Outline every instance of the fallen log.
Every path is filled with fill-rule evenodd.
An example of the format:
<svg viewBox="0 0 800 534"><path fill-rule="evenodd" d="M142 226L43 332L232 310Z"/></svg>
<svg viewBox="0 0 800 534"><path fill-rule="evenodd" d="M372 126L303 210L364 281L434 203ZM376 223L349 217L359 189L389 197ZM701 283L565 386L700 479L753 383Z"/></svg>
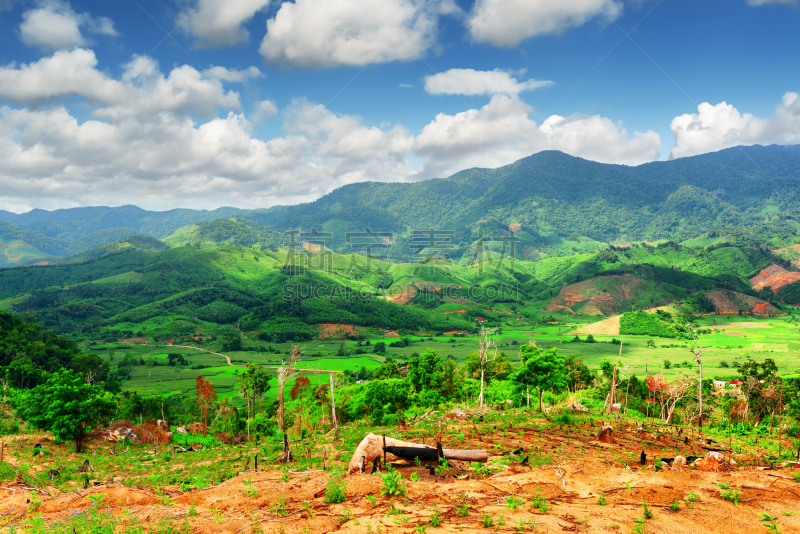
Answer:
<svg viewBox="0 0 800 534"><path fill-rule="evenodd" d="M364 456L366 462L373 462L375 458L383 455L384 437L369 433L358 445L349 463L348 472L352 473L360 471L361 465L361 457ZM484 450L443 449L445 459L472 462L488 462L488 452ZM392 460L398 457L389 450L393 447L419 448L433 451L433 460L437 460L437 449L428 445L406 442L385 436L386 453L392 455Z"/></svg>

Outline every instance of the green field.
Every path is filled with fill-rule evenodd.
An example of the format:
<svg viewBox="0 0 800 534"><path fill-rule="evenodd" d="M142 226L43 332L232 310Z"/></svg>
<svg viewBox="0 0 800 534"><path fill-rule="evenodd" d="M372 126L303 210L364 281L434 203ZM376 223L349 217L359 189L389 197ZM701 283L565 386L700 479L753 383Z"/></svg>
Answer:
<svg viewBox="0 0 800 534"><path fill-rule="evenodd" d="M291 349L292 343L275 344L259 341L245 340L245 350L227 353L235 366L228 366L224 358L198 350L179 347L135 347L123 349L104 349L96 352L115 368L125 354L159 362L158 366L141 365L134 368L134 378L124 382L123 390L135 391L143 396L193 394L197 375L211 381L220 397L231 396L234 402L240 401L236 387L241 366L250 363L267 367L273 374ZM519 365L519 346L532 341L544 349L556 347L562 355L580 357L591 370L598 370L603 360L615 361L620 353L620 345L610 343L612 337L622 341L621 369L624 377L634 375L640 378L660 372L669 378L684 373L697 373L697 367L688 341L654 338L655 349L646 345L651 338L646 336L594 336L596 343L570 342L575 337L567 333L586 324L586 320L555 325L526 325L522 319L507 322L496 342L499 351L515 365ZM711 316L701 320L702 327L711 329L712 333L701 336L705 378L732 378L736 376L736 366L750 358L760 361L770 357L775 361L781 376L800 374L800 324L790 317L760 318ZM299 367L306 369L357 372L362 366L371 371L378 368L386 357L374 354L354 354L359 347L355 341L311 341L300 345L305 351ZM387 343L387 355L403 363L412 355L430 349L461 364L477 349L474 336L458 337L439 336L431 338L409 335L410 345L406 347L388 347L397 337L375 338L370 340L372 346L381 341ZM167 365L167 352L183 354L190 366L180 370ZM317 385L327 380L327 376L309 373L312 384ZM267 398L277 395L277 379L273 377ZM221 353L220 343L211 343L201 348ZM257 352L260 348L278 350L281 354ZM347 356L336 356L343 344ZM673 364L669 369L664 368L664 359ZM190 369L196 365L205 367L201 369Z"/></svg>

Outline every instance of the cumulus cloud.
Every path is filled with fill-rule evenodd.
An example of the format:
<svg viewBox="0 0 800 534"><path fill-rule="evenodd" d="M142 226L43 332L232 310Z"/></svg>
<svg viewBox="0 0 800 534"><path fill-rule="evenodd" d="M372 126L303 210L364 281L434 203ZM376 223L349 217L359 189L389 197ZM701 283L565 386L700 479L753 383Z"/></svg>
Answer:
<svg viewBox="0 0 800 534"><path fill-rule="evenodd" d="M488 95L498 94L515 95L521 92L552 85L553 81L529 80L520 82L509 72L498 69L491 71L479 71L472 69L451 69L447 71L425 77L425 90L431 94Z"/></svg>
<svg viewBox="0 0 800 534"><path fill-rule="evenodd" d="M532 108L517 95L495 94L487 105L451 115L439 114L418 133L409 132L402 124L371 126L357 116L338 114L322 105L299 98L281 111L283 134L265 142L254 130L256 126L241 110L238 93L225 87L261 74L253 69L241 71L215 67L200 71L186 64L164 73L151 57L133 56L116 79L99 70L93 52L77 48L25 65L0 67L0 94L15 107L0 107L0 191L16 191L0 208L19 206L56 206L136 203L149 208L195 207L212 208L227 204L251 207L308 202L344 184L369 180L406 181L441 176L472 166L495 167L542 150L554 149L600 161L634 164L657 159L660 141L654 132L628 134L621 125L599 116L550 116L539 125L530 118ZM64 98L89 100L97 106L86 121L58 101ZM253 108L254 121L277 115L278 107L272 100L260 100Z"/></svg>
<svg viewBox="0 0 800 534"><path fill-rule="evenodd" d="M187 32L196 37L196 47L201 48L211 48L235 45L249 40L249 33L241 26L252 18L256 13L264 8L269 4L271 0L197 0L194 5L179 15L178 19L181 25Z"/></svg>
<svg viewBox="0 0 800 534"><path fill-rule="evenodd" d="M268 61L278 63L288 67L317 68L341 66L359 66L374 63L413 60L424 54L435 41L438 15L451 3L426 2L419 0L298 0L283 3L274 17L267 22L267 31L260 48L261 55Z"/></svg>
<svg viewBox="0 0 800 534"><path fill-rule="evenodd" d="M263 75L257 67L253 66L243 70L232 69L228 69L224 67L215 66L203 71L203 74L207 76L221 81L234 82L243 82L249 79L257 78L263 76Z"/></svg>
<svg viewBox="0 0 800 534"><path fill-rule="evenodd" d="M660 137L656 132L636 133L631 139L623 127L607 118L596 116L573 115L569 117L550 116L539 127L529 116L533 109L516 96L496 95L482 109L473 109L453 115L440 114L422 130L415 140L414 152L425 157L426 167L422 178L456 171L475 166L496 167L543 150L559 150L572 155L607 163L639 164L657 159L661 144Z"/></svg>
<svg viewBox="0 0 800 534"><path fill-rule="evenodd" d="M265 100L257 103L252 114L253 119L259 122L270 118L277 115L278 111L277 104L273 101Z"/></svg>
<svg viewBox="0 0 800 534"><path fill-rule="evenodd" d="M724 102L714 105L703 103L699 105L697 113L681 115L673 119L670 128L675 136L675 144L670 155L670 159L700 154L740 145L767 144L800 144L800 94L792 92L786 92L774 115L767 119L762 119L748 113L742 113L733 106Z"/></svg>
<svg viewBox="0 0 800 534"><path fill-rule="evenodd" d="M116 80L99 71L93 52L76 48L24 66L9 65L0 70L0 94L21 108L0 107L0 191L16 191L4 207L35 205L43 206L135 203L155 208L167 208L176 206L215 207L226 202L255 207L310 201L344 184L367 179L402 180L417 171L405 161L412 142L408 132L400 125L384 129L364 125L360 117L337 115L321 106L297 99L286 112L285 136L266 141L254 137L254 125L241 111L238 94L223 87L258 74L253 70L235 71L213 67L202 72L183 64L164 74L152 58L135 56L123 68L123 74ZM57 101L59 97L81 97L100 104L88 120L82 121ZM255 113L260 116L275 115L278 109L274 102L266 100L258 103ZM62 84L53 83L63 73L75 73ZM31 176L20 186L20 177ZM51 152L58 145L58 155Z"/></svg>
<svg viewBox="0 0 800 534"><path fill-rule="evenodd" d="M477 0L468 18L467 27L473 40L507 48L513 47L526 38L544 34L559 33L571 27L579 26L596 17L609 21L617 19L622 14L623 4L617 0Z"/></svg>
<svg viewBox="0 0 800 534"><path fill-rule="evenodd" d="M106 17L93 17L87 13L80 14L75 12L68 2L57 0L42 0L36 4L36 7L27 11L22 15L23 20L20 26L20 38L28 46L35 47L47 52L80 46L85 46L88 42L81 30L91 34L114 36L117 34L112 20Z"/></svg>

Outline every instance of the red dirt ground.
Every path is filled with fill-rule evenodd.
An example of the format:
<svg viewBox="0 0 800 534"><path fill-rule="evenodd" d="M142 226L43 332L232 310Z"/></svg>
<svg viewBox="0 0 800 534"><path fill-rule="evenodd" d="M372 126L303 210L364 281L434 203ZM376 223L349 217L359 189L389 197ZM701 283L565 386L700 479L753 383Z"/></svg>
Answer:
<svg viewBox="0 0 800 534"><path fill-rule="evenodd" d="M800 280L800 272L791 272L778 265L771 265L766 269L762 270L759 274L750 279L751 286L756 290L760 290L769 285L775 292L799 280Z"/></svg>
<svg viewBox="0 0 800 534"><path fill-rule="evenodd" d="M642 502L647 502L655 514L647 523L646 532L655 534L700 533L728 534L765 533L758 513L774 514L787 533L800 531L800 516L784 516L800 508L800 494L788 470L748 467L710 472L688 467L654 471L651 459L673 457L676 452L685 456L703 456L709 447L725 448L727 443L706 442L689 431L677 436L672 428L649 426L644 430L613 420L617 435L614 443L603 443L593 440L600 422L545 428L512 425L500 421L480 429L469 422L451 421L442 428L459 429L465 437L458 447L487 449L505 464L492 476L475 475L459 462L452 462L452 470L441 475L429 475L427 468L401 462L394 465L406 479L407 494L390 499L381 495L381 477L362 473L347 476L346 503L324 504L324 494L329 473L321 470L289 471L287 482L281 482L281 470L247 471L218 485L184 493L174 486L160 487L161 496L152 489L124 486L116 481L85 490L75 490L44 499L35 511L48 523L85 510L94 503L88 497L104 494L101 504L120 516L124 513L154 523L164 517L188 518L192 533L230 533L262 531L291 534L340 532L361 533L382 531L410 534L430 520L435 509L442 521L438 527L427 526L427 533L513 532L517 521L534 519L537 532L617 533L631 531L634 519L642 516ZM13 482L0 488L0 514L6 521L26 514L33 491ZM532 509L530 502L512 510L505 498L515 496L527 501L538 493L547 499L547 513ZM719 483L726 483L740 494L738 506L721 498ZM429 441L413 430L393 433L416 442ZM647 467L639 466L639 452L644 451L649 459ZM273 507L283 499L286 512L278 515ZM528 467L519 460L526 455L538 466ZM753 458L734 454L741 466ZM685 501L691 491L699 497L695 503ZM522 456L508 456L509 451L522 448ZM495 526L484 527L484 518L489 516ZM305 503L313 506L311 513L300 507ZM391 505L401 512L388 515ZM407 480L416 471L419 481ZM676 500L680 510L669 509ZM257 496L244 494L256 488ZM197 515L188 515L193 504ZM601 494L608 503L599 504ZM466 503L466 514L458 513ZM502 515L505 525L497 525Z"/></svg>

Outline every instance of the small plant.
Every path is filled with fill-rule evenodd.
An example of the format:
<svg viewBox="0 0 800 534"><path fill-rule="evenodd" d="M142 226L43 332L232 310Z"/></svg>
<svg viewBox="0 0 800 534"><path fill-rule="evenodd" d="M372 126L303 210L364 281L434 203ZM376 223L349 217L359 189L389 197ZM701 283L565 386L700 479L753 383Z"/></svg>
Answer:
<svg viewBox="0 0 800 534"><path fill-rule="evenodd" d="M288 511L286 507L286 501L285 497L281 497L280 501L276 501L270 508L273 514L282 517L287 515Z"/></svg>
<svg viewBox="0 0 800 534"><path fill-rule="evenodd" d="M738 507L738 503L740 498L741 491L739 490L732 489L728 483L718 483L717 485L721 488L720 495L723 499L731 502Z"/></svg>
<svg viewBox="0 0 800 534"><path fill-rule="evenodd" d="M430 524L435 527L438 527L441 523L441 518L438 514L438 512L436 507L434 504L433 511L433 512L429 520Z"/></svg>
<svg viewBox="0 0 800 534"><path fill-rule="evenodd" d="M403 514L400 514L395 520L394 522L399 526L404 526L408 524L409 520L409 518Z"/></svg>
<svg viewBox="0 0 800 534"><path fill-rule="evenodd" d="M650 507L647 502L643 502L643 513L645 518L648 519L652 519L653 515L652 509Z"/></svg>
<svg viewBox="0 0 800 534"><path fill-rule="evenodd" d="M352 511L346 506L345 506L342 514L338 519L338 520L340 524L344 524L345 522L350 521L353 517Z"/></svg>
<svg viewBox="0 0 800 534"><path fill-rule="evenodd" d="M343 503L346 499L346 495L347 483L336 472L328 479L324 502L329 504L336 503Z"/></svg>
<svg viewBox="0 0 800 534"><path fill-rule="evenodd" d="M376 505L377 501L376 497L375 497L372 495L367 495L366 498L369 503L374 506Z"/></svg>
<svg viewBox="0 0 800 534"><path fill-rule="evenodd" d="M243 494L252 498L256 497L257 496L259 492L257 488L253 487L254 488L243 488L242 491Z"/></svg>
<svg viewBox="0 0 800 534"><path fill-rule="evenodd" d="M634 526L632 532L636 534L646 534L646 519L642 517L643 518L634 518Z"/></svg>
<svg viewBox="0 0 800 534"><path fill-rule="evenodd" d="M421 533L425 533L427 529L427 526L423 524L418 524L420 525L415 526L415 531Z"/></svg>
<svg viewBox="0 0 800 534"><path fill-rule="evenodd" d="M468 516L469 514L469 509L466 494L462 494L462 501L460 505L458 506L456 510L459 515L464 516Z"/></svg>
<svg viewBox="0 0 800 534"><path fill-rule="evenodd" d="M482 524L484 528L488 528L494 526L494 523L490 514L486 513L484 513L482 519Z"/></svg>
<svg viewBox="0 0 800 534"><path fill-rule="evenodd" d="M526 501L518 497L514 496L510 496L505 498L506 503L505 507L514 510L525 503Z"/></svg>
<svg viewBox="0 0 800 534"><path fill-rule="evenodd" d="M316 515L313 511L313 502L311 501L304 501L300 506L305 512L308 519L313 519Z"/></svg>
<svg viewBox="0 0 800 534"><path fill-rule="evenodd" d="M419 457L415 457L414 459L414 463L417 467L421 467L422 466L422 462L420 458Z"/></svg>
<svg viewBox="0 0 800 534"><path fill-rule="evenodd" d="M288 467L284 467L282 470L281 481L285 483L290 481L290 477Z"/></svg>
<svg viewBox="0 0 800 534"><path fill-rule="evenodd" d="M500 515L497 520L497 524L498 526L502 526L505 525L505 519L503 515Z"/></svg>
<svg viewBox="0 0 800 534"><path fill-rule="evenodd" d="M543 493L541 489L537 489L536 495L531 498L531 504L532 508L537 510L541 513L545 513L548 511L549 507L547 499Z"/></svg>
<svg viewBox="0 0 800 534"><path fill-rule="evenodd" d="M98 495L91 495L87 497L92 501L91 508L98 508L101 503L103 498L105 497L106 493ZM35 500L38 500L38 493L33 495L32 504L36 503L38 505Z"/></svg>
<svg viewBox="0 0 800 534"><path fill-rule="evenodd" d="M188 512L188 516L192 517L197 515L197 509L193 499L190 503L190 506Z"/></svg>
<svg viewBox="0 0 800 534"><path fill-rule="evenodd" d="M779 534L783 532L783 527L777 523L778 517L776 516L772 516L768 514L764 513L758 513L761 518L760 522L763 526L772 533Z"/></svg>
<svg viewBox="0 0 800 534"><path fill-rule="evenodd" d="M600 495L597 500L597 504L603 506L605 506L608 502L604 494L600 494Z"/></svg>
<svg viewBox="0 0 800 534"><path fill-rule="evenodd" d="M436 468L436 473L441 475L443 473L448 472L452 469L451 468L447 459L442 459L439 467Z"/></svg>
<svg viewBox="0 0 800 534"><path fill-rule="evenodd" d="M534 530L535 526L534 518L527 520L522 520L515 523L514 531L521 532L527 530Z"/></svg>
<svg viewBox="0 0 800 534"><path fill-rule="evenodd" d="M402 484L402 476L397 470L391 470L388 474L382 475L383 483L380 490L382 495L386 496L405 495L408 490Z"/></svg>
<svg viewBox="0 0 800 534"><path fill-rule="evenodd" d="M690 491L685 500L688 502L698 502L700 499L699 495L694 492L695 491Z"/></svg>
<svg viewBox="0 0 800 534"><path fill-rule="evenodd" d="M219 524L221 522L224 517L224 511L220 510L218 506L211 510L214 518L215 522Z"/></svg>
<svg viewBox="0 0 800 534"><path fill-rule="evenodd" d="M800 483L800 472L793 472L791 474L793 478L796 483Z"/></svg>
<svg viewBox="0 0 800 534"><path fill-rule="evenodd" d="M419 473L415 471L416 472L412 472L409 478L412 481L419 481L420 477L419 478Z"/></svg>
<svg viewBox="0 0 800 534"><path fill-rule="evenodd" d="M677 499L670 504L670 509L675 512L680 511L680 503Z"/></svg>
<svg viewBox="0 0 800 534"><path fill-rule="evenodd" d="M625 481L625 485L628 491L629 496L632 495L632 487L630 483L626 482Z"/></svg>

